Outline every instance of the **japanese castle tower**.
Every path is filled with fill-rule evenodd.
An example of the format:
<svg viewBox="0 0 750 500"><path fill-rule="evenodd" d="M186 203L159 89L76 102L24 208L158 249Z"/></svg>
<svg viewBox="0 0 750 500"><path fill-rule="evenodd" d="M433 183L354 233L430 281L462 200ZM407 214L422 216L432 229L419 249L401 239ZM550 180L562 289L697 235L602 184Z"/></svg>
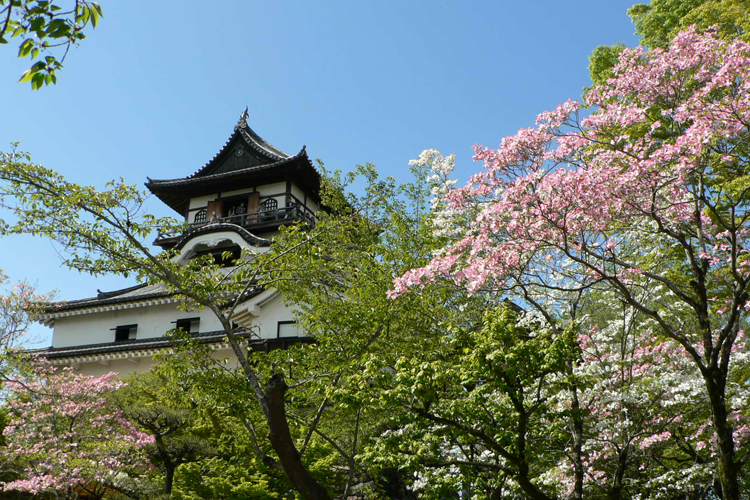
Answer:
<svg viewBox="0 0 750 500"><path fill-rule="evenodd" d="M188 229L179 236L157 238L154 244L166 249L177 249L176 262L185 262L198 255L213 254L218 260L227 250L238 256L241 251L262 252L267 250L280 226L300 222L314 224L319 204L320 177L303 147L296 155L288 155L265 141L248 126L246 109L236 125L232 134L215 156L194 174L179 179L161 180L148 179L146 186L153 194L183 217ZM110 371L124 372L149 369L154 353L172 346L171 339L163 335L178 326L209 347L217 358L232 358L231 352L218 319L207 309L190 313L178 309L178 301L160 285L143 284L120 290L99 293L95 297L55 303L45 308L39 321L54 328L52 347L31 351L46 358L53 364L75 366L85 374L97 375ZM239 305L234 319L245 331L238 333L246 338L250 348L267 350L306 340L296 326L291 309L284 304L277 290L264 289Z"/></svg>

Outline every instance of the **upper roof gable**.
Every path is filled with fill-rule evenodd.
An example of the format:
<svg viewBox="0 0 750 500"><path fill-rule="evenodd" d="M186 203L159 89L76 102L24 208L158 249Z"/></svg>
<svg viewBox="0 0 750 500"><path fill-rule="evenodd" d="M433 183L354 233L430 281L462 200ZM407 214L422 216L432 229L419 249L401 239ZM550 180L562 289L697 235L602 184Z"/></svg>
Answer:
<svg viewBox="0 0 750 500"><path fill-rule="evenodd" d="M216 174L230 172L258 166L266 165L290 158L290 156L261 138L247 123L248 109L246 108L235 126L232 134L217 154L201 168L188 178L193 178L209 176Z"/></svg>

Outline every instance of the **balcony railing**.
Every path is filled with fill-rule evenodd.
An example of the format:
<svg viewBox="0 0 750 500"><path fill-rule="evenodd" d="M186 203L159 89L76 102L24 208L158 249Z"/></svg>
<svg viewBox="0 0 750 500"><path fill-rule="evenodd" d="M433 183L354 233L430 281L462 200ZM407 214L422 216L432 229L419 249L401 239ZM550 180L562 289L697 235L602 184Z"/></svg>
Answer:
<svg viewBox="0 0 750 500"><path fill-rule="evenodd" d="M213 223L229 223L247 227L269 226L293 222L305 222L311 225L315 225L315 218L313 214L305 208L298 205L293 205L273 210L269 210L232 215L213 219L208 217L206 221L190 223L190 227L198 227Z"/></svg>

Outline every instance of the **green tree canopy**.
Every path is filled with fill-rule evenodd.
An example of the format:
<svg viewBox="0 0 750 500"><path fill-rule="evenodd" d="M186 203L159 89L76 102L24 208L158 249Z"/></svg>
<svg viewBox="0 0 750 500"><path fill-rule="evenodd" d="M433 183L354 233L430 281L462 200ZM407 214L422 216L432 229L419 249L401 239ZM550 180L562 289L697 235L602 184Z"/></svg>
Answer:
<svg viewBox="0 0 750 500"><path fill-rule="evenodd" d="M18 39L18 58L30 58L33 65L21 75L20 82L30 82L32 90L39 90L42 86L57 83L57 72L61 69L70 49L86 37L85 32L88 27L96 28L103 11L97 2L82 0L56 2L48 0L0 0L0 44L8 44L14 39Z"/></svg>

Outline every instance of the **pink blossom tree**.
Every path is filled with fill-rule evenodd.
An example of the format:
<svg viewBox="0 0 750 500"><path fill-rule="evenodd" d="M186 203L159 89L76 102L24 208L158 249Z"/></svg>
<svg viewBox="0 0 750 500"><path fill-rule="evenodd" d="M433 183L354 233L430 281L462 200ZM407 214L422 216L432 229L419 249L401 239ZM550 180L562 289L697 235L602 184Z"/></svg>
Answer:
<svg viewBox="0 0 750 500"><path fill-rule="evenodd" d="M58 499L101 498L110 489L118 489L118 483L125 483L128 474L142 470L147 462L142 447L153 442L153 438L139 431L107 402L107 395L125 384L115 379L115 372L92 378L78 373L71 368L56 369L48 365L34 363L32 376L20 376L5 383L10 395L6 407L11 419L3 432L9 444L5 451L6 465L19 468L21 478L3 485L4 490L19 490L33 493L54 493Z"/></svg>
<svg viewBox="0 0 750 500"><path fill-rule="evenodd" d="M6 349L12 349L18 346L22 339L26 335L28 327L31 323L35 305L50 300L52 296L38 295L33 285L25 281L21 281L11 286L9 277L0 268L0 346Z"/></svg>
<svg viewBox="0 0 750 500"><path fill-rule="evenodd" d="M596 293L608 293L638 313L644 322L673 355L682 355L701 384L714 438L718 479L724 499L740 499L740 472L750 454L738 447L737 399L741 384L732 383L734 371L741 368L745 343L742 337L747 318L750 278L750 240L750 45L740 41L723 41L690 29L677 35L667 50L628 49L622 52L611 79L587 93L585 107L573 100L539 116L536 125L504 139L498 149L476 148L476 159L484 162L484 171L473 176L465 187L448 189L443 199L444 221L461 223L461 234L441 250L427 266L410 271L395 282L393 295L446 277L473 293L489 289L519 296L552 324L567 314L574 316L583 299Z"/></svg>

